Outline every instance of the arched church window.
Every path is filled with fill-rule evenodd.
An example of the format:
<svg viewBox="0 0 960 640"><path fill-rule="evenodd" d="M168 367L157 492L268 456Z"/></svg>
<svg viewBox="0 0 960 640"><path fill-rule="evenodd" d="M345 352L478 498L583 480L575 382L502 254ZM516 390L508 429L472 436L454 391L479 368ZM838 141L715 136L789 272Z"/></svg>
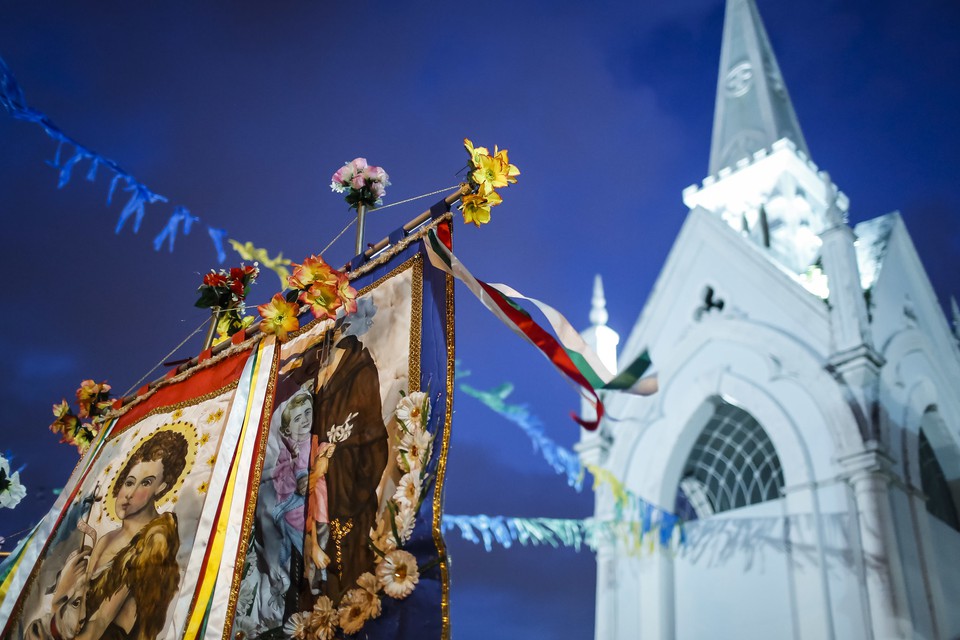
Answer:
<svg viewBox="0 0 960 640"><path fill-rule="evenodd" d="M771 440L757 420L746 411L716 397L714 404L714 412L696 441L683 469L676 499L675 510L678 516L690 520L779 498L784 484L782 468L778 456Z"/></svg>
<svg viewBox="0 0 960 640"><path fill-rule="evenodd" d="M919 435L918 457L920 472L921 488L927 498L926 504L927 512L960 532L960 519L949 483L938 460L934 448L921 428Z"/></svg>

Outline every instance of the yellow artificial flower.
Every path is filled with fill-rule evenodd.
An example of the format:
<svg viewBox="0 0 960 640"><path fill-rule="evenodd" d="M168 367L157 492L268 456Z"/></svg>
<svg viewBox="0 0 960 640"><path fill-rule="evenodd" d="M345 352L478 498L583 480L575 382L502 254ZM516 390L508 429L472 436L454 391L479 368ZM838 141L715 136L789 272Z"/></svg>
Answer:
<svg viewBox="0 0 960 640"><path fill-rule="evenodd" d="M510 164L508 158L508 149L499 150L495 145L495 150L494 157L500 161L505 168L506 178L507 182L511 184L516 183L517 181L515 176L520 175L520 172L516 165Z"/></svg>
<svg viewBox="0 0 960 640"><path fill-rule="evenodd" d="M473 168L476 168L479 164L479 156L489 156L489 150L485 147L478 147L474 148L472 141L466 138L464 140L464 145L470 156L470 163Z"/></svg>
<svg viewBox="0 0 960 640"><path fill-rule="evenodd" d="M461 201L461 206L463 213L465 223L474 223L477 227L490 221L491 207L499 205L503 200L495 190L488 193L482 193L470 194L463 197Z"/></svg>
<svg viewBox="0 0 960 640"><path fill-rule="evenodd" d="M260 326L262 332L266 334L275 334L279 342L285 342L288 338L288 333L299 328L299 322L298 318L299 308L296 303L287 302L281 293L276 293L269 303L257 306L262 319Z"/></svg>
<svg viewBox="0 0 960 640"><path fill-rule="evenodd" d="M508 186L508 164L504 164L499 158L486 155L480 155L477 167L471 175L472 180L483 188L485 193L490 193L493 189Z"/></svg>

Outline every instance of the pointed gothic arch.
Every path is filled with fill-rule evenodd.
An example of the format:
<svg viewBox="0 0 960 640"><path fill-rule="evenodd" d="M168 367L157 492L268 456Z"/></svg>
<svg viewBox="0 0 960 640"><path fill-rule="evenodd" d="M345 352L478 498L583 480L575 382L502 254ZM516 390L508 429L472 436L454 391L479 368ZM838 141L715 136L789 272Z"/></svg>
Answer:
<svg viewBox="0 0 960 640"><path fill-rule="evenodd" d="M757 419L745 410L719 396L713 396L707 400L712 407L712 414L697 438L687 458L676 493L675 511L687 520L691 520L780 498L784 484L783 470L774 444Z"/></svg>

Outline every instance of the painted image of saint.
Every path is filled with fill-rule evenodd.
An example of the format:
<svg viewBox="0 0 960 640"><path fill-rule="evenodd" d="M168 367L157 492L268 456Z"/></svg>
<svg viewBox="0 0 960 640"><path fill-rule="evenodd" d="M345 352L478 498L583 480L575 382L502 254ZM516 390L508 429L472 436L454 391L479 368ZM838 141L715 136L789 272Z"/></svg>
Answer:
<svg viewBox="0 0 960 640"><path fill-rule="evenodd" d="M317 438L318 446L335 445L335 451L322 463L326 468L327 515L329 520L329 536L323 551L330 561L321 591L336 603L347 590L355 587L357 578L375 564L373 553L368 544L369 533L375 522L379 506L377 488L387 464L389 451L387 430L383 420L378 370L370 352L355 335L345 335L333 347L331 367L332 372L326 380L322 380L314 395L313 434Z"/></svg>
<svg viewBox="0 0 960 640"><path fill-rule="evenodd" d="M154 640L166 624L167 609L178 587L179 571L177 556L180 545L177 518L173 512L158 513L157 502L175 487L186 466L189 449L187 438L176 431L162 429L145 439L134 451L118 474L107 497L108 509L110 504L121 525L98 538L94 544L87 562L86 622L76 638L80 640L115 639Z"/></svg>

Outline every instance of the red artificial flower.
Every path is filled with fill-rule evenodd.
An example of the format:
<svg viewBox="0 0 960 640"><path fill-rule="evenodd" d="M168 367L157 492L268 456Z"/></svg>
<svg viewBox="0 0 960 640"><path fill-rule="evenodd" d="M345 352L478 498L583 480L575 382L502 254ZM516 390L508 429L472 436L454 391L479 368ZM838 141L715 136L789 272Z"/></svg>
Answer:
<svg viewBox="0 0 960 640"><path fill-rule="evenodd" d="M227 280L226 276L220 273L210 272L204 276L203 280L203 284L208 286L215 287L223 286L226 284Z"/></svg>

